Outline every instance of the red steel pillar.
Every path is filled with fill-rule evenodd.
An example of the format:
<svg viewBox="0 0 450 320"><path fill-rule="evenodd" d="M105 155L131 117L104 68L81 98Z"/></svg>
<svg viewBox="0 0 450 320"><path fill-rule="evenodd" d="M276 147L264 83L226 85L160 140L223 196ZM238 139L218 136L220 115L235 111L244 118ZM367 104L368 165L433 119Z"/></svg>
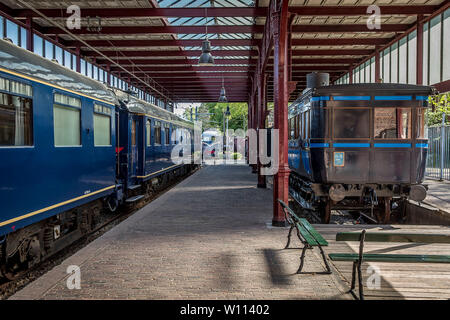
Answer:
<svg viewBox="0 0 450 320"><path fill-rule="evenodd" d="M27 32L26 47L28 51L34 51L33 36L33 22L32 17L28 17L26 18Z"/></svg>
<svg viewBox="0 0 450 320"><path fill-rule="evenodd" d="M375 60L375 81L376 83L380 83L381 82L381 78L380 61L380 48L378 47L376 47Z"/></svg>
<svg viewBox="0 0 450 320"><path fill-rule="evenodd" d="M258 124L258 110L256 98L254 92L251 93L252 109L252 129L256 130L257 132ZM251 164L252 169L252 173L258 173L258 167L257 163L252 163L254 164ZM258 146L255 146L249 145L250 148L257 148L258 151ZM254 82L255 81L257 81L255 76Z"/></svg>
<svg viewBox="0 0 450 320"><path fill-rule="evenodd" d="M76 71L79 73L81 73L81 56L80 58L81 49L79 45L78 45L75 50L76 56L76 63L75 61L76 67Z"/></svg>
<svg viewBox="0 0 450 320"><path fill-rule="evenodd" d="M258 124L258 139L257 137L258 145L258 161L257 165L258 175L258 181L257 188L266 188L266 180L265 176L261 174L262 165L260 161L260 146L259 148L260 142L260 129L265 129L265 122L266 116L264 103L265 101L266 79L266 75L264 71L259 77L258 80L257 102Z"/></svg>
<svg viewBox="0 0 450 320"><path fill-rule="evenodd" d="M277 10L273 13L274 20L272 20L274 44L274 128L278 129L279 137L279 152L278 156L279 168L274 178L273 197L273 215L272 226L285 226L285 218L281 206L277 200L278 198L288 204L289 174L290 172L288 164L288 101L289 97L288 92L288 49L288 17L288 0L277 0Z"/></svg>
<svg viewBox="0 0 450 320"><path fill-rule="evenodd" d="M423 47L424 43L423 38L423 15L418 15L417 18L417 32L416 65L416 84L419 85L423 84Z"/></svg>

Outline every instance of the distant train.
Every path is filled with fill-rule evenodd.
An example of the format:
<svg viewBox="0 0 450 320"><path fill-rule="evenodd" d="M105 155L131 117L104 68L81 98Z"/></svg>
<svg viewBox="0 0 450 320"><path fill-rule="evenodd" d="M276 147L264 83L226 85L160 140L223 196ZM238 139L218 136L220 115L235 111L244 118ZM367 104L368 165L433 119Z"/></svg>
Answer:
<svg viewBox="0 0 450 320"><path fill-rule="evenodd" d="M194 168L194 164L173 164L170 156L175 143L193 132L193 124L180 118L168 111L136 98L129 93L110 89L101 83L79 74L1 39L0 41L0 276L12 278L17 271L25 269L64 247L93 229L105 207L114 212L119 205L138 201L176 176L183 175ZM173 131L176 140L171 139Z"/></svg>
<svg viewBox="0 0 450 320"><path fill-rule="evenodd" d="M328 85L328 74L314 74L308 75L308 87L289 107L289 164L291 171L289 185L290 194L303 208L316 211L324 223L329 223L332 210L366 210L370 212L368 216L380 223L387 223L390 219L393 201L403 200L408 198L419 201L426 197L426 187L422 185L428 145L425 118L428 105L428 96L434 94L433 87L398 84L366 84Z"/></svg>

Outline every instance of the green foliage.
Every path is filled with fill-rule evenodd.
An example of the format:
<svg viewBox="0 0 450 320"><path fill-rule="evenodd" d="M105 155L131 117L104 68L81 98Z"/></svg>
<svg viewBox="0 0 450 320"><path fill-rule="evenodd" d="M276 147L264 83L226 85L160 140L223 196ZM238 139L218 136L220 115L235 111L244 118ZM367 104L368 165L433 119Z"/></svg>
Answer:
<svg viewBox="0 0 450 320"><path fill-rule="evenodd" d="M202 121L202 125L203 129L213 128L217 129L222 132L223 130L224 117L224 113L229 105L230 111L230 115L228 118L228 125L229 129L243 129L245 124L245 128L247 128L247 118L248 108L247 103L203 103L198 109L198 114L205 113L211 113L211 115L200 115L198 120ZM190 114L188 109L185 112L186 117L190 120ZM195 120L195 110L193 110L194 118Z"/></svg>
<svg viewBox="0 0 450 320"><path fill-rule="evenodd" d="M432 96L429 97L429 101L430 105L434 107L434 111L430 108L427 113L428 122L428 126L438 125L442 125L442 119L444 112L446 115L446 124L450 124L450 91L449 93L445 93Z"/></svg>

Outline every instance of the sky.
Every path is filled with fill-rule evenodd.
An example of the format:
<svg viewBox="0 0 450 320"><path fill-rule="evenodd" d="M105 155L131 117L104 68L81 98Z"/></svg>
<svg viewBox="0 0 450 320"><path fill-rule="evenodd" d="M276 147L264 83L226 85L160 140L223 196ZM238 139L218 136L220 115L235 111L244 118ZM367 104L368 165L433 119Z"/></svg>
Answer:
<svg viewBox="0 0 450 320"><path fill-rule="evenodd" d="M198 107L200 107L201 104L199 103L178 103L175 108L174 113L179 116L183 116L185 109L193 108Z"/></svg>

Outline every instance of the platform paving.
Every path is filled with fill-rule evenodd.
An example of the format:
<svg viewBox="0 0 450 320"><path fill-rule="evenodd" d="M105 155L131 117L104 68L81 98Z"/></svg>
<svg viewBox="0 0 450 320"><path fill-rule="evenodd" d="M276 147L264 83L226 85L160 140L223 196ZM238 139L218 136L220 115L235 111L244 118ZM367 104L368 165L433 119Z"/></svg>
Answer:
<svg viewBox="0 0 450 320"><path fill-rule="evenodd" d="M436 179L427 178L424 182L428 187L427 197L425 200L425 202L430 204L435 207L450 214L450 181L445 181L440 181Z"/></svg>
<svg viewBox="0 0 450 320"><path fill-rule="evenodd" d="M282 250L286 242L287 228L270 228L272 212L272 190L256 188L256 177L246 165L223 166L206 166L67 259L62 263L14 295L10 299L351 299L339 274L327 275L295 274L299 263L300 249ZM69 265L78 265L81 271L81 289L67 289L66 282L68 275L66 271ZM305 271L322 271L320 256L316 253L308 253Z"/></svg>

